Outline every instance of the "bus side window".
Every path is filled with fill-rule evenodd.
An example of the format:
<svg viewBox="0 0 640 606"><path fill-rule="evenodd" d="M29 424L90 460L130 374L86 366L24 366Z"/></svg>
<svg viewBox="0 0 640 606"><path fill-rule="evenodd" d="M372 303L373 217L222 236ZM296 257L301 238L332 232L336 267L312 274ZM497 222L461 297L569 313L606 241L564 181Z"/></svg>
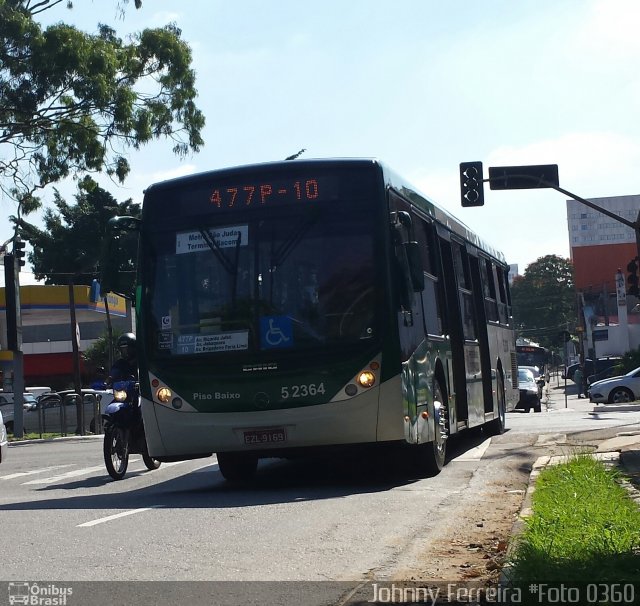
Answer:
<svg viewBox="0 0 640 606"><path fill-rule="evenodd" d="M441 307L440 281L436 270L437 266L435 246L435 239L432 225L416 217L415 234L416 240L419 244L424 275L425 288L422 294L422 304L426 330L428 334L440 336L444 334Z"/></svg>
<svg viewBox="0 0 640 606"><path fill-rule="evenodd" d="M494 266L494 272L495 270L498 285L499 301L498 307L499 311L499 320L501 324L509 325L510 315L511 317L510 302L508 299L508 289L505 272L500 268Z"/></svg>
<svg viewBox="0 0 640 606"><path fill-rule="evenodd" d="M464 337L467 341L476 339L475 314L468 256L466 250L457 242L452 241L452 247L453 259L457 282L462 318Z"/></svg>
<svg viewBox="0 0 640 606"><path fill-rule="evenodd" d="M489 321L498 322L499 319L496 292L496 285L494 279L494 273L492 263L487 259L479 258L481 280L483 285L483 290L485 306L485 312Z"/></svg>

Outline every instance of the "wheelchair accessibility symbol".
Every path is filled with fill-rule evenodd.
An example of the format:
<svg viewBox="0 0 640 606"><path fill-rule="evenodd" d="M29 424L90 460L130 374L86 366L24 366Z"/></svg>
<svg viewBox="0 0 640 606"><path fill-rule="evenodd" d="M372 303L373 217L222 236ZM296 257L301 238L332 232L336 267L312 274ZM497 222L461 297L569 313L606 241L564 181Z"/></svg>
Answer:
<svg viewBox="0 0 640 606"><path fill-rule="evenodd" d="M292 323L290 318L286 316L269 316L260 318L261 342L262 349L281 348L293 347L293 340Z"/></svg>

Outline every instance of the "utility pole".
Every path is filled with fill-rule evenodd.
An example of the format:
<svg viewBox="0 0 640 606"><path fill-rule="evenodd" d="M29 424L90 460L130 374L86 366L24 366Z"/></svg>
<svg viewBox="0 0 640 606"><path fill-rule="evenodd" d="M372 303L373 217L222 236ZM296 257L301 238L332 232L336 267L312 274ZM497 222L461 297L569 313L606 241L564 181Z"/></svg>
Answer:
<svg viewBox="0 0 640 606"><path fill-rule="evenodd" d="M20 268L24 263L24 243L16 232L13 238L13 252L4 254L6 312L7 328L7 349L12 352L13 362L13 376L12 387L14 395L14 437L19 438L23 437L23 413L24 373L22 347L22 330L19 275ZM6 251L7 242L2 246Z"/></svg>
<svg viewBox="0 0 640 606"><path fill-rule="evenodd" d="M77 395L76 402L77 426L75 434L84 435L84 407L81 381L79 351L80 342L79 328L77 322L75 304L74 281L73 277L71 277L68 285L69 293L70 323L73 358L73 363L74 389Z"/></svg>

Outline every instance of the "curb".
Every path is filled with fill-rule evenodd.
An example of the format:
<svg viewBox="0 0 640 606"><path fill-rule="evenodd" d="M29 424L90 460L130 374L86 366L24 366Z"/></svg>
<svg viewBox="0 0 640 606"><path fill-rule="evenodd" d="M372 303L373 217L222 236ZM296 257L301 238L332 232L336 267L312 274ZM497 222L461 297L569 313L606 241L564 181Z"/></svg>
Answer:
<svg viewBox="0 0 640 606"><path fill-rule="evenodd" d="M640 404L632 404L609 404L605 405L603 404L594 406L593 411L588 414L597 414L601 412L621 412L636 411L640 411Z"/></svg>
<svg viewBox="0 0 640 606"><path fill-rule="evenodd" d="M93 434L89 435L75 435L46 438L21 439L17 440L12 440L8 442L9 447L16 445L21 445L39 443L45 443L59 441L70 441L103 438L105 434Z"/></svg>

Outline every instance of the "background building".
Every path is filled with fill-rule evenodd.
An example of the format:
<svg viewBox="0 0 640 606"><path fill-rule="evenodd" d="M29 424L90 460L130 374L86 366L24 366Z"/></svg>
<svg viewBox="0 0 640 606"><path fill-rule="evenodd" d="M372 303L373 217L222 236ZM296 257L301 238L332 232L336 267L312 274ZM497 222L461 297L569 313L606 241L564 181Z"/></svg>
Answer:
<svg viewBox="0 0 640 606"><path fill-rule="evenodd" d="M85 351L100 337L107 334L108 326L104 299L94 303L91 299L90 286L73 286L73 295L77 328L71 325L70 293L68 286L39 286L21 286L20 293L22 324L22 347L25 385L46 385L58 390L73 386L73 337L78 339L80 352ZM110 320L114 334L132 330L131 302L119 295L108 293L107 300ZM6 387L10 380L12 371L12 352L7 350L7 333L5 288L0 288L0 369ZM93 377L94 369L85 367L80 356L80 368L83 385L87 385Z"/></svg>
<svg viewBox="0 0 640 606"><path fill-rule="evenodd" d="M616 355L621 355L640 346L640 308L638 297L626 295L628 273L627 266L638 254L635 232L629 227L575 200L567 200L567 216L571 258L574 268L575 284L578 295L578 306L584 329L584 351L586 357ZM632 222L637 222L640 209L640 195L631 195L588 199L592 203Z"/></svg>

